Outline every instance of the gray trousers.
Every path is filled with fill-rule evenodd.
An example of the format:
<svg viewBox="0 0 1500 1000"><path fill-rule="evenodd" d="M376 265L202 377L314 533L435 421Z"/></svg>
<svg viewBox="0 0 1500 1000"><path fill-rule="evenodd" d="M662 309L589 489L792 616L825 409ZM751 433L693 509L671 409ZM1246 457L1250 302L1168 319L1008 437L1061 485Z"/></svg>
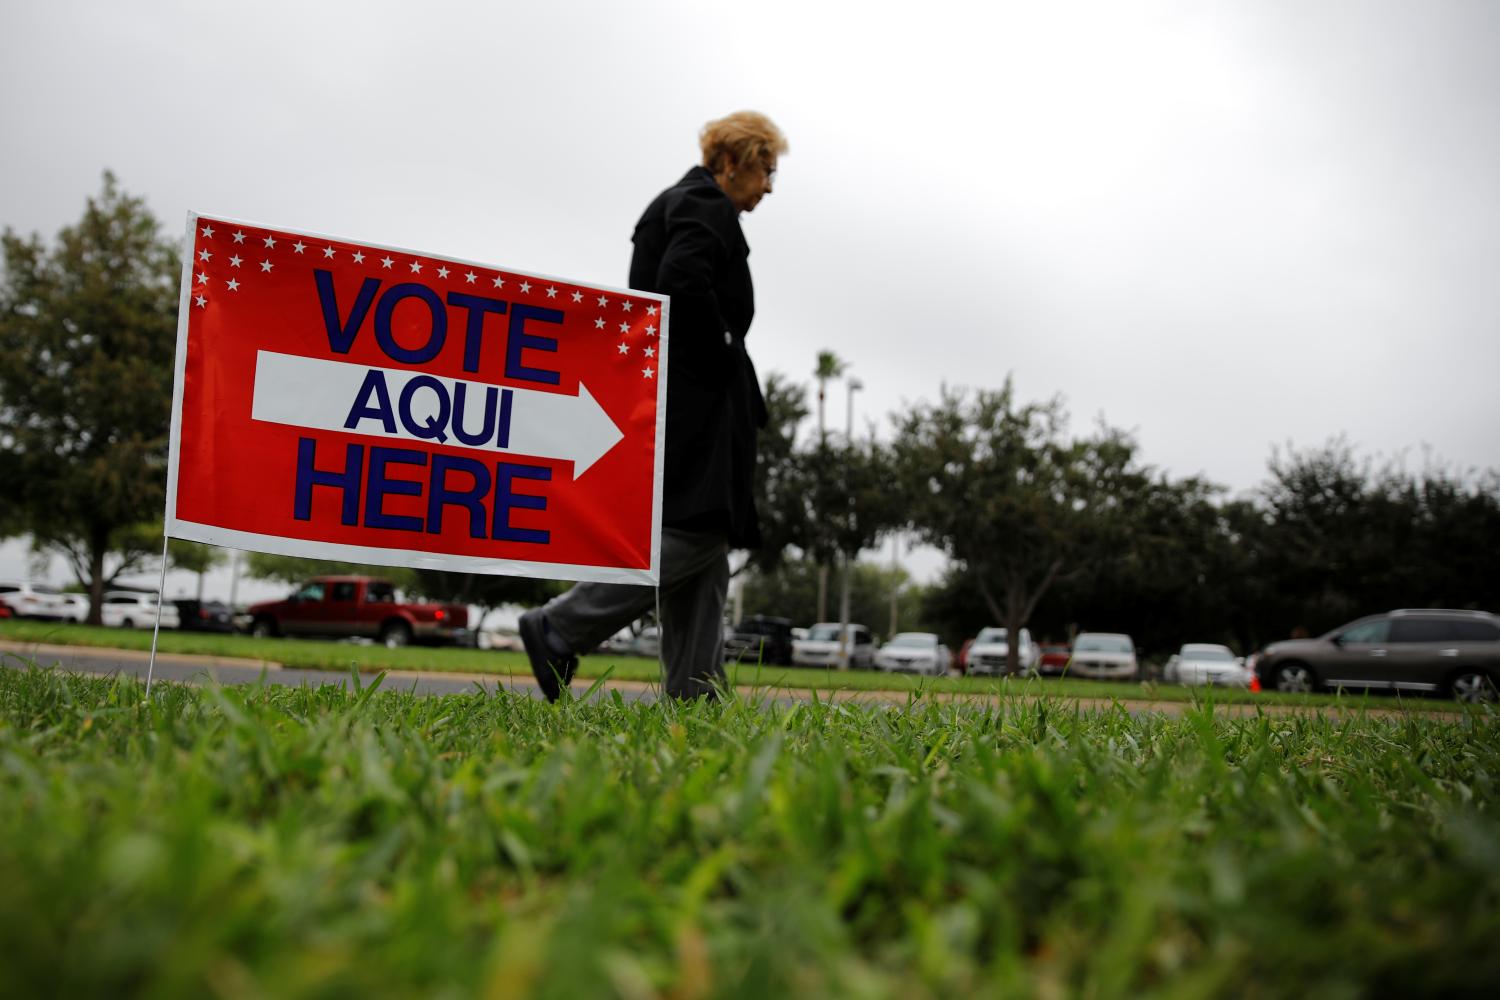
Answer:
<svg viewBox="0 0 1500 1000"><path fill-rule="evenodd" d="M727 683L723 665L723 616L729 579L727 538L721 533L702 533L663 527L661 541L660 620L661 656L666 670L665 692L678 699L710 696ZM657 605L657 591L648 586L584 582L548 602L543 609L550 627L576 652L588 652Z"/></svg>

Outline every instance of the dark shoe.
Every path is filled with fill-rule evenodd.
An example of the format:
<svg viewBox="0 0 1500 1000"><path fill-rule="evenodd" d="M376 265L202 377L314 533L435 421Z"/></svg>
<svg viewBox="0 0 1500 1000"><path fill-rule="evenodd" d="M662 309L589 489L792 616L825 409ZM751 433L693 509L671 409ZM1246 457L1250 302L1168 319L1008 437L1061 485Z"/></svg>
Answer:
<svg viewBox="0 0 1500 1000"><path fill-rule="evenodd" d="M549 628L544 614L539 608L521 614L519 621L519 632L535 678L542 692L549 702L555 702L560 696L561 688L569 685L577 667L577 657L571 654L559 655L553 651L548 641Z"/></svg>

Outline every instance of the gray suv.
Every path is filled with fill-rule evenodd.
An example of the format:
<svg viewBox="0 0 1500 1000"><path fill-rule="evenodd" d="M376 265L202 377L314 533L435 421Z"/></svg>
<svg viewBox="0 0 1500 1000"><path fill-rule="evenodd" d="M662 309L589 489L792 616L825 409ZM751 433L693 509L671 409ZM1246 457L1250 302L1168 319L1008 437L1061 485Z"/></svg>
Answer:
<svg viewBox="0 0 1500 1000"><path fill-rule="evenodd" d="M1483 611L1399 610L1360 619L1317 638L1292 640L1270 644L1255 660L1254 669L1263 688L1294 692L1343 687L1446 693L1465 702L1494 701L1500 676L1500 618Z"/></svg>

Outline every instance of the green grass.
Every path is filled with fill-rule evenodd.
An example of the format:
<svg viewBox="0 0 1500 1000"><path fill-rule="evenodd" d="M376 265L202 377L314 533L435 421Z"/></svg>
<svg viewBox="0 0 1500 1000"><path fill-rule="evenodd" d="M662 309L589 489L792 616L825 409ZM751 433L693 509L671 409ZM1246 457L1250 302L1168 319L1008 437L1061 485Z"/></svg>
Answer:
<svg viewBox="0 0 1500 1000"><path fill-rule="evenodd" d="M1212 701L1218 704L1408 708L1424 711L1452 712L1453 703L1436 699L1399 700L1383 695L1345 694L1288 695L1275 692L1215 691L1171 685L1130 683L1063 678L935 678L862 671L834 671L744 663L728 668L735 684L802 690L890 691L985 696L1027 695L1174 702ZM442 647L410 647L392 650L379 646L301 639L257 639L248 636L169 631L160 633L159 650L163 652L276 662L292 668L346 670L352 666L364 671L394 670L450 673L461 672L528 678L531 671L523 653ZM18 642L149 650L152 636L149 631L11 620L0 623L0 639ZM599 654L581 658L579 675L585 682L608 674L613 680L658 681L661 667L653 660Z"/></svg>
<svg viewBox="0 0 1500 1000"><path fill-rule="evenodd" d="M798 996L932 997L1005 994L1042 997L1487 995L1500 976L1499 715L1485 708L1450 720L1362 715L1226 718L1198 708L1174 718L1072 709L1055 700L1006 700L986 709L915 700L901 711L843 704L638 706L610 697L554 706L504 694L423 698L375 689L159 686L147 701L138 682L0 669L0 996L476 996L601 997Z"/></svg>

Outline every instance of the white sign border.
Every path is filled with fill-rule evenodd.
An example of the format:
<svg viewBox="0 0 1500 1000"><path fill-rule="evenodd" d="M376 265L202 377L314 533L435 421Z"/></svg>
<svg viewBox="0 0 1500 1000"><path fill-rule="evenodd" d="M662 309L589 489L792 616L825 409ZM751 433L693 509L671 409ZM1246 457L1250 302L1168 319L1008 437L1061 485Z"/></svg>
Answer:
<svg viewBox="0 0 1500 1000"><path fill-rule="evenodd" d="M189 210L182 254L183 263L175 357L164 530L170 537L246 550L317 559L328 559L368 564L588 582L659 586L667 393L667 363L670 297L657 293L548 274L357 239ZM199 220L205 217L214 222L249 227L315 239L359 244L364 247L503 272L529 278L585 286L595 290L656 302L659 306L656 416L650 554L649 566L645 569L502 559L301 539L288 536L266 535L179 519L176 512L181 452L182 411L190 317L194 242Z"/></svg>

